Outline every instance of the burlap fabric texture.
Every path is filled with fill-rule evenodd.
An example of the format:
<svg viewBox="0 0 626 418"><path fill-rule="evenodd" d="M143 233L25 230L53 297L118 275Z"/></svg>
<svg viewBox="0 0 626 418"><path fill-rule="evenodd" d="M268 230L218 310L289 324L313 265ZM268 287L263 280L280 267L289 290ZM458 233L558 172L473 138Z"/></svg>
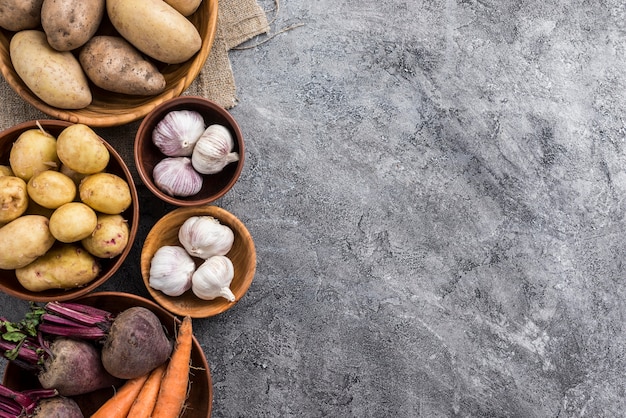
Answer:
<svg viewBox="0 0 626 418"><path fill-rule="evenodd" d="M269 24L265 13L255 0L218 0L218 22L215 40L208 58L201 72L184 94L201 96L212 100L229 109L237 105L236 87L229 56L229 50L249 40L258 35L269 33ZM0 99L0 131L22 122L38 119L49 119L50 117L37 110L23 100L14 92L2 77L0 77ZM140 120L131 124L97 130L123 157L137 181L138 179L133 161L133 144L134 136Z"/></svg>

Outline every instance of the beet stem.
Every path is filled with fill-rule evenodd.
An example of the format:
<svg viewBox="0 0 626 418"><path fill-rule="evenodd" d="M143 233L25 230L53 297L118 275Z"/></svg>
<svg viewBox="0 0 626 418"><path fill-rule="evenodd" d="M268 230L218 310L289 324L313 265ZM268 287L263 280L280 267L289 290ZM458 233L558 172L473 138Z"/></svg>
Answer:
<svg viewBox="0 0 626 418"><path fill-rule="evenodd" d="M58 302L48 302L45 307L46 311L53 313L72 320L83 325L97 325L101 323L108 323L111 319L111 315L106 315L101 312L106 312L98 309L90 310L80 308L76 309L77 304L64 303Z"/></svg>
<svg viewBox="0 0 626 418"><path fill-rule="evenodd" d="M36 404L36 401L24 394L13 390L3 385L0 385L0 397L7 399L13 400L14 401L28 411Z"/></svg>
<svg viewBox="0 0 626 418"><path fill-rule="evenodd" d="M39 331L44 334L66 337L70 337L97 340L106 336L106 331L96 326L91 327L83 326L65 326L43 323L39 325Z"/></svg>

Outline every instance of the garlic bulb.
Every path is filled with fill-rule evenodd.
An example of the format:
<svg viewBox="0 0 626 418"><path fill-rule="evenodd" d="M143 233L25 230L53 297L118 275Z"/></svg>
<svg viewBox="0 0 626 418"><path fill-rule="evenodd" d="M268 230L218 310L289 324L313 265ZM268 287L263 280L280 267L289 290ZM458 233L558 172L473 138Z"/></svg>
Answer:
<svg viewBox="0 0 626 418"><path fill-rule="evenodd" d="M190 158L186 157L167 157L160 161L153 169L153 178L155 183L159 189L172 196L186 197L195 195L201 190L203 183L203 178L198 172L193 169Z"/></svg>
<svg viewBox="0 0 626 418"><path fill-rule="evenodd" d="M177 246L163 246L158 249L152 257L149 274L149 283L150 287L161 291L167 295L172 296L177 296L181 295L186 291L191 288L191 282L192 276L196 268L194 261L184 248Z"/></svg>
<svg viewBox="0 0 626 418"><path fill-rule="evenodd" d="M200 137L193 150L191 158L193 167L199 172L203 174L213 174L219 172L228 164L239 160L239 153L233 152L234 142L232 136L227 128L221 125L214 124L209 126Z"/></svg>
<svg viewBox="0 0 626 418"><path fill-rule="evenodd" d="M152 138L153 142L160 150L164 154L171 157L186 156L191 156L195 145L205 130L205 125L204 120L201 114L195 111L189 110L176 110L168 113L156 126L152 133Z"/></svg>
<svg viewBox="0 0 626 418"><path fill-rule="evenodd" d="M224 297L230 302L234 302L236 298L230 289L230 285L234 277L234 267L231 260L225 256L214 256L207 259L192 275L192 292L198 297L205 300L211 300L220 297Z"/></svg>
<svg viewBox="0 0 626 418"><path fill-rule="evenodd" d="M183 223L179 230L178 237L180 242L190 255L204 259L217 255L226 255L232 247L234 240L234 232L227 226L222 224L216 219L210 216L192 216Z"/></svg>

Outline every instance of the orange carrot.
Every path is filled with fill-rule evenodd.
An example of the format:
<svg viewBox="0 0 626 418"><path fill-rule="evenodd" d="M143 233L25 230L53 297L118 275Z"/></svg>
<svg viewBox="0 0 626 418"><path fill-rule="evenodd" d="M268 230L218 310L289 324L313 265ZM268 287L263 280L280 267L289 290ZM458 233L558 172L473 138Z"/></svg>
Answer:
<svg viewBox="0 0 626 418"><path fill-rule="evenodd" d="M179 328L176 343L166 370L161 382L161 386L154 409L152 412L152 418L172 418L179 417L184 407L187 396L187 392L189 381L191 351L192 347L192 319L187 315L183 320Z"/></svg>
<svg viewBox="0 0 626 418"><path fill-rule="evenodd" d="M161 383L161 380L166 369L166 362L152 371L143 386L137 397L134 401L128 413L128 417L137 418L149 418L154 408Z"/></svg>
<svg viewBox="0 0 626 418"><path fill-rule="evenodd" d="M141 390L149 375L148 373L146 375L132 379L126 381L109 400L106 401L90 418L126 418L133 402Z"/></svg>

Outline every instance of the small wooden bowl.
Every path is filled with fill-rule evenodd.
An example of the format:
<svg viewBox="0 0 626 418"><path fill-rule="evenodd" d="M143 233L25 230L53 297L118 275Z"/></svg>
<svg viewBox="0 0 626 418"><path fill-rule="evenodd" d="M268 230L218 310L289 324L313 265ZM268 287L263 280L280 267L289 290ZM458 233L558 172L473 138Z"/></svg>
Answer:
<svg viewBox="0 0 626 418"><path fill-rule="evenodd" d="M0 70L10 87L27 102L39 110L55 118L76 123L80 122L93 127L106 127L122 125L142 118L156 106L164 101L178 96L188 88L203 68L214 42L217 27L218 7L218 0L204 0L195 13L188 17L198 30L202 40L201 49L189 60L181 64L167 65L157 62L153 62L162 73L166 81L166 88L162 93L152 96L135 96L115 93L98 88L91 83L93 100L90 105L82 109L72 110L62 109L51 106L44 102L31 91L16 73L10 58L9 45L14 32L0 29ZM117 34L109 21L105 17L96 35L104 35Z"/></svg>
<svg viewBox="0 0 626 418"><path fill-rule="evenodd" d="M202 348L194 335L191 359L192 374L190 375L191 385L186 403L188 407L180 417L184 418L207 418L211 416L213 395L210 369ZM175 336L175 328L180 324L180 320L153 302L136 295L120 292L97 292L76 299L75 302L103 309L115 314L131 307L138 306L146 308L155 313L170 336ZM23 390L41 387L35 375L25 371L9 361L4 373L3 384L15 390ZM113 387L74 397L85 417L91 416L103 403L113 395L114 391Z"/></svg>
<svg viewBox="0 0 626 418"><path fill-rule="evenodd" d="M75 298L88 293L111 278L122 265L130 252L138 231L139 219L139 210L137 190L131 174L123 159L111 145L101 138L110 153L110 160L106 171L117 175L126 180L130 188L132 201L131 206L121 214L128 222L129 230L129 243L121 254L111 259L99 259L101 266L101 272L99 276L85 286L67 290L57 289L38 292L29 291L22 286L17 279L14 270L0 270L0 290L12 296L29 301L44 302L55 300L61 301ZM64 129L73 124L67 121L51 120L41 120L39 121L30 121L19 124L0 132L0 165L9 165L9 155L13 142L18 138L20 134L30 129L38 129L37 122L45 130L56 137Z"/></svg>
<svg viewBox="0 0 626 418"><path fill-rule="evenodd" d="M167 214L157 222L148 234L144 242L140 260L142 277L147 289L156 302L169 311L178 315L188 315L195 318L203 318L213 316L232 308L243 296L251 285L256 269L256 255L254 243L249 232L243 223L231 213L221 208L214 206L181 207ZM178 232L183 223L191 216L211 216L232 229L235 237L232 249L227 255L231 260L234 266L234 277L230 288L237 299L232 303L221 297L211 300L203 300L195 296L190 289L180 296L172 297L152 288L149 284L149 277L151 261L154 254L161 247L167 245L175 245L182 246L178 238ZM197 267L203 260L195 259Z"/></svg>
<svg viewBox="0 0 626 418"><path fill-rule="evenodd" d="M156 196L167 203L178 206L197 206L211 203L225 195L234 185L239 177L244 165L245 153L243 135L238 124L229 112L216 103L203 97L191 96L183 96L166 101L159 105L143 119L137 131L134 146L134 158L139 176L148 189ZM170 111L190 110L199 112L204 118L206 127L212 124L219 124L225 126L230 132L234 140L234 151L239 153L239 161L228 164L221 172L209 175L203 175L204 179L202 189L195 195L187 197L177 197L168 195L155 184L153 178L153 170L157 163L166 157L154 144L152 140L152 133L156 126Z"/></svg>

